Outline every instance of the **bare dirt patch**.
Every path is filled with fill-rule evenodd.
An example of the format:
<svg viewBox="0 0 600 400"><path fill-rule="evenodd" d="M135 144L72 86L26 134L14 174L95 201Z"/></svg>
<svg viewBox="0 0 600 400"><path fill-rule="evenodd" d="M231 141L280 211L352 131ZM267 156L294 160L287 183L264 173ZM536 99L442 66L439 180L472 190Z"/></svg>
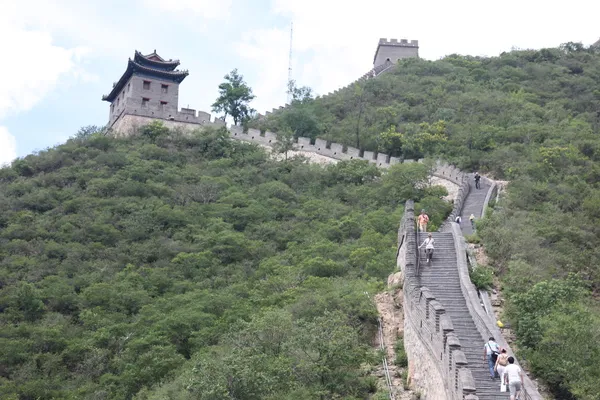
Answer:
<svg viewBox="0 0 600 400"><path fill-rule="evenodd" d="M388 290L377 294L374 299L379 315L381 319L385 352L388 361L393 390L394 398L398 400L412 400L413 392L409 390L404 390L403 383L401 377L404 368L393 365L396 357L395 348L396 341L403 337L404 322L403 305L403 292L400 285L402 281L402 274L398 272L389 276L388 281ZM386 388L385 378L383 368L378 368L374 374L380 378L382 388ZM379 348L379 334L376 340L376 344Z"/></svg>

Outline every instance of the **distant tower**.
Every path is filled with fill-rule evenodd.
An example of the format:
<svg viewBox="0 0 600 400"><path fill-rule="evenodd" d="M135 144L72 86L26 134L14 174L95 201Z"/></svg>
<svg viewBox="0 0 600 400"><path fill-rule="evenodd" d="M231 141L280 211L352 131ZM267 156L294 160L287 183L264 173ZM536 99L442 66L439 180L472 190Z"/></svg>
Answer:
<svg viewBox="0 0 600 400"><path fill-rule="evenodd" d="M418 40L413 40L409 41L405 39L398 40L396 39L390 39L389 41L385 38L380 38L374 58L374 68L384 64L389 61L395 64L400 59L411 58L415 57L418 58Z"/></svg>
<svg viewBox="0 0 600 400"><path fill-rule="evenodd" d="M287 103L290 105L293 97L291 91L289 91L291 80L292 82L292 54L293 44L292 46L293 40L293 21L291 22L290 31L290 46L289 53L288 74L288 79L287 83L288 83Z"/></svg>
<svg viewBox="0 0 600 400"><path fill-rule="evenodd" d="M110 94L102 96L102 100L110 102L109 126L115 123L121 115L133 110L137 114L147 114L159 117L166 117L177 114L179 85L188 75L188 71L175 70L179 64L179 60L166 60L159 56L154 49L152 54L142 55L139 51L135 51L134 59L129 58L126 70L121 77L118 82L114 83Z"/></svg>

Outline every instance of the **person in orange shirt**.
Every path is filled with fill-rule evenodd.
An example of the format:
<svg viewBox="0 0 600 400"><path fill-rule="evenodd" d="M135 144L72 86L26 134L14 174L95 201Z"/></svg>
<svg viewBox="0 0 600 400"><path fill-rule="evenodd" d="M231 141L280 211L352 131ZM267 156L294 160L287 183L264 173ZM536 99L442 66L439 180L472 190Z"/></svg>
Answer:
<svg viewBox="0 0 600 400"><path fill-rule="evenodd" d="M427 230L427 225L429 221L429 218L427 214L425 214L425 210L422 210L420 215L418 216L418 220L419 230L422 232L426 232Z"/></svg>

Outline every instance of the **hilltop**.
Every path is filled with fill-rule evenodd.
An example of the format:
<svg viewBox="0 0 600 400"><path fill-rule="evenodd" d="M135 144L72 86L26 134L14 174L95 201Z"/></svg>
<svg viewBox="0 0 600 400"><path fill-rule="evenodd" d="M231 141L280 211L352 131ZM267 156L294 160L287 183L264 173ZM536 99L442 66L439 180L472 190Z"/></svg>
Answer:
<svg viewBox="0 0 600 400"><path fill-rule="evenodd" d="M0 170L0 394L3 399L273 399L364 398L377 387L369 372L379 361L370 345L376 326L377 313L370 297L382 289L384 278L394 270L397 230L404 200L412 197L430 210L434 225L439 225L449 212L449 205L439 198L446 192L438 187L426 187L429 170L424 164L396 165L385 174L365 161L345 161L323 167L307 163L302 157L276 162L259 146L229 139L225 129L206 129L186 136L153 123L131 138L114 138L86 129L63 145L25 157Z"/></svg>
<svg viewBox="0 0 600 400"><path fill-rule="evenodd" d="M396 67L374 79L364 80L335 94L315 99L302 99L264 119L252 121L250 126L277 131L290 131L300 136L324 139L370 151L380 151L399 158L439 157L454 163L465 171L479 170L496 178L511 181L500 204L492 204L493 213L479 224L477 236L470 239L484 244L507 299L505 319L511 322L516 332L520 358L525 359L533 372L547 383L558 399L598 399L600 376L600 304L597 299L600 288L600 131L600 50L597 46L585 47L577 43L567 43L557 48L513 51L489 58L451 55L437 61L412 59L400 60Z"/></svg>

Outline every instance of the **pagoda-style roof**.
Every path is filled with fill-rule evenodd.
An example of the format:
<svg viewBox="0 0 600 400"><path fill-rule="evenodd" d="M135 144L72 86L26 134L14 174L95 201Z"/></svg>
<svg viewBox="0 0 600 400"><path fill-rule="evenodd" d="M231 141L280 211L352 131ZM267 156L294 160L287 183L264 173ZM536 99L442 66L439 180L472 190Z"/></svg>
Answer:
<svg viewBox="0 0 600 400"><path fill-rule="evenodd" d="M180 83L190 74L187 70L175 70L180 61L176 60L170 60L166 61L155 52L146 56L142 55L140 52L136 51L133 60L129 58L126 70L117 83L115 83L110 93L102 97L102 100L112 102L116 98L132 75L135 73L141 73L145 75L155 77L164 80Z"/></svg>
<svg viewBox="0 0 600 400"><path fill-rule="evenodd" d="M156 53L155 49L153 53L146 55L142 55L142 53L136 50L134 57L134 61L139 64L142 65L158 69L163 69L172 71L180 64L180 60L165 60Z"/></svg>

